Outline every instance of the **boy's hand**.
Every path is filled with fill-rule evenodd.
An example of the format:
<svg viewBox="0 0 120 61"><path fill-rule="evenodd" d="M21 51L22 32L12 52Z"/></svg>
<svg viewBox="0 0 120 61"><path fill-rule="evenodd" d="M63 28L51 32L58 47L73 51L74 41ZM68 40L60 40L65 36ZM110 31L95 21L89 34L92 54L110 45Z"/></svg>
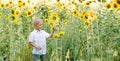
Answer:
<svg viewBox="0 0 120 61"><path fill-rule="evenodd" d="M29 43L37 49L40 50L43 49L39 46L38 46L32 42Z"/></svg>
<svg viewBox="0 0 120 61"><path fill-rule="evenodd" d="M57 29L55 25L53 28L53 31L57 31Z"/></svg>
<svg viewBox="0 0 120 61"><path fill-rule="evenodd" d="M35 47L39 50L43 49L39 46L37 46Z"/></svg>

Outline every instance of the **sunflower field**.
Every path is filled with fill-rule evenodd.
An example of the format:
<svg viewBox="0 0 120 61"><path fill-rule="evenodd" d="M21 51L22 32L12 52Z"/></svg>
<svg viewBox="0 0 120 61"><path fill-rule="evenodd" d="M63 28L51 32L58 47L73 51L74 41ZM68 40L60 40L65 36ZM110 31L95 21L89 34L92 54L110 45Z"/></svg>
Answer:
<svg viewBox="0 0 120 61"><path fill-rule="evenodd" d="M33 21L32 23L33 18L38 17L43 19L43 28L41 28L50 34L52 30L54 26L55 26L57 30L54 34L52 38L47 39L47 52L44 59L46 61L120 61L120 0L0 0L0 61L31 61L32 59L32 47L29 43L28 38L29 34L34 30Z"/></svg>

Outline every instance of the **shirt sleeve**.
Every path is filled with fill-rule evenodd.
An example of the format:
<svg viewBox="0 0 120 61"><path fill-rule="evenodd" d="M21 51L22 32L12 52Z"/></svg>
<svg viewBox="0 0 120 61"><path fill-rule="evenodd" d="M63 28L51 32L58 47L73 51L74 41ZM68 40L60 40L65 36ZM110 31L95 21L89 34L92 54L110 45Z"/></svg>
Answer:
<svg viewBox="0 0 120 61"><path fill-rule="evenodd" d="M33 33L30 33L29 38L29 42L33 42L34 41L33 38Z"/></svg>
<svg viewBox="0 0 120 61"><path fill-rule="evenodd" d="M50 34L44 31L45 36L47 39L50 35Z"/></svg>

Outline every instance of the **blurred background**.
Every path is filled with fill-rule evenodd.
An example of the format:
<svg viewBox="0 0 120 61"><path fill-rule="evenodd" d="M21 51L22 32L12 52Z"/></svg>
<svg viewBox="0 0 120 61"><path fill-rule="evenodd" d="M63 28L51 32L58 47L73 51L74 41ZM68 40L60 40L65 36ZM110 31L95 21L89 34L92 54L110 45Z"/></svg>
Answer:
<svg viewBox="0 0 120 61"><path fill-rule="evenodd" d="M45 61L120 61L120 0L0 0L0 53L0 61L31 61L32 57L32 46L29 45L28 38L29 35L34 29L32 21L33 18L38 17L42 18L44 20L43 29L50 34L54 26L56 26L57 30L51 39L47 39L47 53L45 56Z"/></svg>

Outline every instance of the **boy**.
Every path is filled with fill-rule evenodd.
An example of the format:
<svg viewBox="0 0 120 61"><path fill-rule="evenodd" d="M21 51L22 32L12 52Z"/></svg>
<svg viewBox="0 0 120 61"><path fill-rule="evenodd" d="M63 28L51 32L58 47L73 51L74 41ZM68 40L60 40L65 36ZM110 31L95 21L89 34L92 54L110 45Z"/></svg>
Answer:
<svg viewBox="0 0 120 61"><path fill-rule="evenodd" d="M32 56L32 61L36 61L39 60L43 61L44 60L44 56L46 53L46 38L48 38L52 37L55 29L54 28L51 34L50 34L46 32L43 30L42 29L42 23L43 23L42 19L38 18L34 18L36 19L33 19L34 29L35 27L34 31L31 32L29 36L29 41L30 45L34 46L33 47Z"/></svg>

